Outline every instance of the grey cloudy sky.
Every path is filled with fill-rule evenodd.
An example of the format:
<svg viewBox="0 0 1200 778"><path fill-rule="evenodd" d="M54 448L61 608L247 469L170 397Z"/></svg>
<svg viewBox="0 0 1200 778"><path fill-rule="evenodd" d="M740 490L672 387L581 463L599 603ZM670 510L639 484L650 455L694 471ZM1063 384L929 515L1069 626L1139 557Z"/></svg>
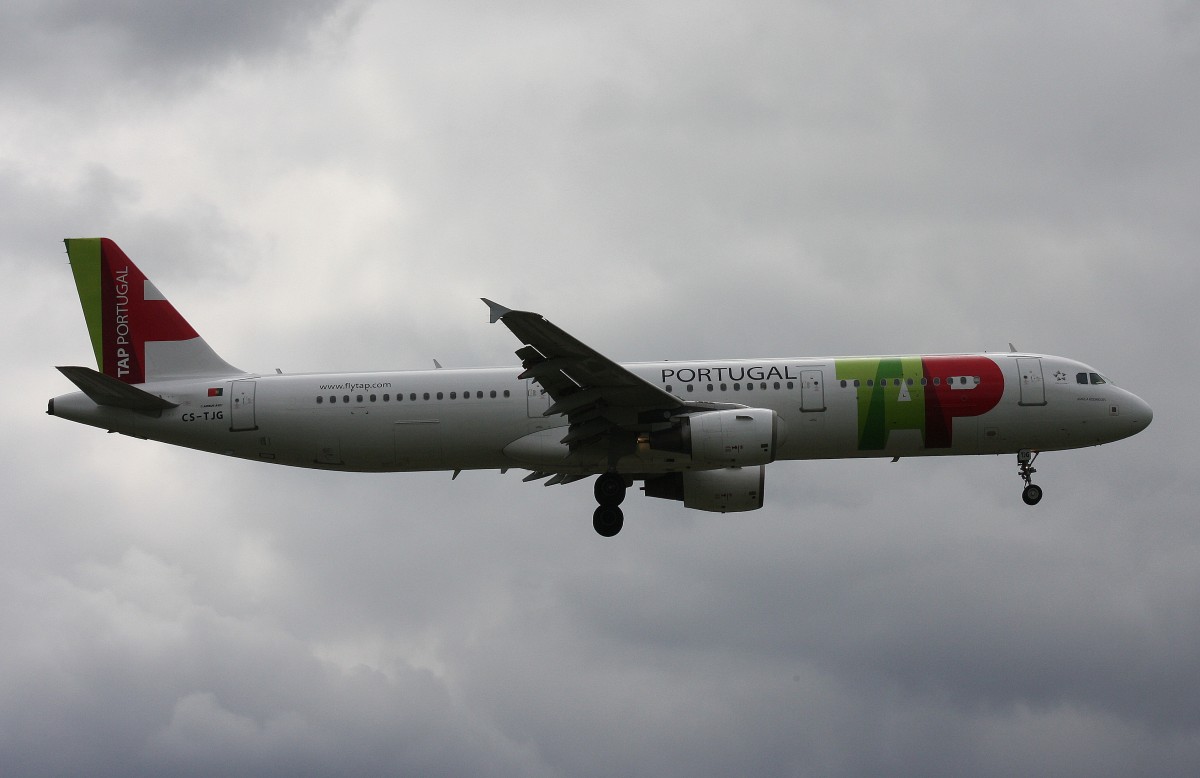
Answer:
<svg viewBox="0 0 1200 778"><path fill-rule="evenodd" d="M1200 8L1194 2L918 3L746 2L38 2L7 2L0 12L0 215L8 352L0 574L0 772L6 775L98 774L879 775L1195 775L1200 762L1200 536L1194 403L1200 232ZM382 369L515 364L511 334L488 324L480 295L542 313L617 360L1029 348L1091 362L1155 407L1155 425L1133 440L1039 459L1043 504L1026 509L1012 458L772 464L763 511L720 517L631 494L624 532L608 542L593 535L587 483L548 489L500 473L353 475L275 469L116 436L44 416L46 398L72 390L52 366L93 361L61 240L64 236L112 236L231 363L252 370Z"/></svg>

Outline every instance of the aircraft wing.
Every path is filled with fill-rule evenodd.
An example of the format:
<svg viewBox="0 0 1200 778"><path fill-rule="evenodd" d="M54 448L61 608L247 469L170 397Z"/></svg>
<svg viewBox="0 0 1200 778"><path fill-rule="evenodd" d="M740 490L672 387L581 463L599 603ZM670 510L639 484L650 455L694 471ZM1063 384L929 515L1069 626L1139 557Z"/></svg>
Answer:
<svg viewBox="0 0 1200 778"><path fill-rule="evenodd" d="M673 414L685 408L685 403L673 395L639 377L575 338L537 313L511 310L483 297L489 307L492 322L501 321L524 345L516 353L522 361L521 379L534 378L554 400L545 415L564 414L570 420L570 429L562 442L568 444L573 454L616 457L631 452L636 445L636 433L666 420Z"/></svg>

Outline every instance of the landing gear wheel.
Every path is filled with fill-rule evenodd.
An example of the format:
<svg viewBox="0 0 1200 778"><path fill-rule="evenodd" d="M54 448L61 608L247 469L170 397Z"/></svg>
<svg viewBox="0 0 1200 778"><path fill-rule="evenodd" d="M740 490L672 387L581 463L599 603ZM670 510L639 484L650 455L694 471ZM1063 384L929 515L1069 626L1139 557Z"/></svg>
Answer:
<svg viewBox="0 0 1200 778"><path fill-rule="evenodd" d="M615 505L601 505L594 511L593 525L596 532L603 537L612 537L619 533L623 526L623 511Z"/></svg>
<svg viewBox="0 0 1200 778"><path fill-rule="evenodd" d="M1023 501L1030 506L1037 504L1043 496L1042 488L1032 483L1032 477L1036 470L1032 465L1040 452L1027 449L1023 449L1017 453L1019 474L1025 485L1022 495Z"/></svg>
<svg viewBox="0 0 1200 778"><path fill-rule="evenodd" d="M624 478L616 473L604 473L598 477L595 483L594 490L596 501L602 506L616 507L622 503L626 495L627 486Z"/></svg>

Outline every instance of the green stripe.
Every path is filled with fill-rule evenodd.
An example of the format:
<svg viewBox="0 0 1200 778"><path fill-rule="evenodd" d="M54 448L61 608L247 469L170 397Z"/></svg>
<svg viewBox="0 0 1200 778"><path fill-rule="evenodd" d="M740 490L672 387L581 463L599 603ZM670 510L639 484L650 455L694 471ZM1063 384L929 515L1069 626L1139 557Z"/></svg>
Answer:
<svg viewBox="0 0 1200 778"><path fill-rule="evenodd" d="M103 351L102 295L101 286L102 260L101 241L98 237L86 239L65 239L66 247L96 358L99 371L104 372Z"/></svg>

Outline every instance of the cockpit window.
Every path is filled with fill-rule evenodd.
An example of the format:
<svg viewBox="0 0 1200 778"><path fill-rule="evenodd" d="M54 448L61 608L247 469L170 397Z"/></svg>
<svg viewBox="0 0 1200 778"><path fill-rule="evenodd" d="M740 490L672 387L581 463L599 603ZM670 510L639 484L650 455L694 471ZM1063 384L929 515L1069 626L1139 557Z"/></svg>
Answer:
<svg viewBox="0 0 1200 778"><path fill-rule="evenodd" d="M1091 384L1103 384L1107 383L1106 379L1099 374L1094 372L1090 374L1090 380Z"/></svg>
<svg viewBox="0 0 1200 778"><path fill-rule="evenodd" d="M1079 372L1076 376L1077 383L1079 384L1088 385L1088 373L1084 372Z"/></svg>

